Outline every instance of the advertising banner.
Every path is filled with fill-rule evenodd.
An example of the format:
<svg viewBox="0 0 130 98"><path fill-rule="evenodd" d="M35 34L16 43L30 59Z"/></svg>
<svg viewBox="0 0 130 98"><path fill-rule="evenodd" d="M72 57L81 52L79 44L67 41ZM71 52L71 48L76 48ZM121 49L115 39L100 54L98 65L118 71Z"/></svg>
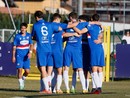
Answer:
<svg viewBox="0 0 130 98"><path fill-rule="evenodd" d="M0 75L8 76L9 75L16 75L16 64L12 63L12 45L13 47L12 43L4 42L6 43L0 42Z"/></svg>
<svg viewBox="0 0 130 98"><path fill-rule="evenodd" d="M118 78L130 78L130 45L128 44L124 45L122 44L118 44L116 47L116 64L115 68L116 66L115 72L115 76Z"/></svg>

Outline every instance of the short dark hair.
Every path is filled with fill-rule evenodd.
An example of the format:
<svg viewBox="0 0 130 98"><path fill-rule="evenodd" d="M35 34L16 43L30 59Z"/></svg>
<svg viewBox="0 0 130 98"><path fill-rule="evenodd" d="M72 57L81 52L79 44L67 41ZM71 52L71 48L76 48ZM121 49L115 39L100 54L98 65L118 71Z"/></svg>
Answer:
<svg viewBox="0 0 130 98"><path fill-rule="evenodd" d="M42 11L39 10L35 12L34 15L35 19L36 17L40 18L44 18L44 15Z"/></svg>
<svg viewBox="0 0 130 98"><path fill-rule="evenodd" d="M21 23L20 26L21 29L23 25L24 26L27 28L27 23Z"/></svg>
<svg viewBox="0 0 130 98"><path fill-rule="evenodd" d="M87 15L81 15L77 18L79 19L86 20L84 21L89 22L90 21L90 17Z"/></svg>
<svg viewBox="0 0 130 98"><path fill-rule="evenodd" d="M72 11L69 15L69 20L71 16L73 18L76 19L77 19L77 13L73 12Z"/></svg>
<svg viewBox="0 0 130 98"><path fill-rule="evenodd" d="M94 14L93 16L92 14L92 20L95 21L99 21L99 15L98 14Z"/></svg>
<svg viewBox="0 0 130 98"><path fill-rule="evenodd" d="M54 13L52 17L52 21L58 18L62 19L60 18L62 18L60 14L56 13Z"/></svg>

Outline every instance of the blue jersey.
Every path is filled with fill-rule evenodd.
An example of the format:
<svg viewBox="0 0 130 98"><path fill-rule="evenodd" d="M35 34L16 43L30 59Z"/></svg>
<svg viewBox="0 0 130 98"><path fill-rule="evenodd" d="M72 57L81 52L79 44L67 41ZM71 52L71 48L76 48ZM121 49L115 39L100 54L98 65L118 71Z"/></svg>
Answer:
<svg viewBox="0 0 130 98"><path fill-rule="evenodd" d="M64 31L59 31L57 32L56 30L54 33L53 31L51 43L52 44L52 48L53 50L51 51L57 52L55 51L60 51L60 53L63 49L63 44L62 46L63 40L62 36L63 32ZM66 29L67 28L67 24L61 23L56 23L54 22L51 24L59 26L63 29Z"/></svg>
<svg viewBox="0 0 130 98"><path fill-rule="evenodd" d="M36 38L37 44L37 52L41 52L39 51L46 52L51 52L51 43L52 33L55 31L59 32L58 31L58 29L59 27L51 23L47 22L44 21L44 20L40 20L38 21L34 24L32 32L32 36Z"/></svg>
<svg viewBox="0 0 130 98"><path fill-rule="evenodd" d="M21 56L22 57L26 56L28 54L29 50L30 44L32 44L31 35L32 34L26 33L25 37L24 35L23 37L21 32L17 34L16 35L14 39L14 43L13 43L15 47L16 45L16 51L17 55Z"/></svg>
<svg viewBox="0 0 130 98"><path fill-rule="evenodd" d="M67 42L67 46L72 46L77 48L81 48L81 42L82 36L80 37L72 36L68 38ZM81 30L86 26L88 25L88 22L82 22L80 23L79 23L76 27ZM67 29L66 32L70 33L74 33L76 32L72 29Z"/></svg>
<svg viewBox="0 0 130 98"><path fill-rule="evenodd" d="M96 24L90 25L90 23L87 27L88 30L91 38L90 37L89 41L91 48L94 47L99 47L103 44L97 44L93 41L96 40L97 40L99 35L101 32L101 27L98 25L94 25Z"/></svg>
<svg viewBox="0 0 130 98"><path fill-rule="evenodd" d="M89 41L89 45L91 50L91 66L100 66L101 67L105 65L104 60L104 51L102 45L103 44L97 44L93 41L96 40L97 40L99 35L101 32L101 27L98 25L88 25L87 27L90 34L88 41Z"/></svg>

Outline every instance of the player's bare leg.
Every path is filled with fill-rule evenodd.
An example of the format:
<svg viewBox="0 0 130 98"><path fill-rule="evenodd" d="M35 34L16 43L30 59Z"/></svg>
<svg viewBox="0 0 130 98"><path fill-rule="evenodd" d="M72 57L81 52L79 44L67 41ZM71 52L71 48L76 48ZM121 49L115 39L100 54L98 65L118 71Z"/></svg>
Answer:
<svg viewBox="0 0 130 98"><path fill-rule="evenodd" d="M23 75L22 79L25 80L28 75L30 70L29 69L25 69Z"/></svg>
<svg viewBox="0 0 130 98"><path fill-rule="evenodd" d="M44 84L45 88L45 90L39 93L45 93L50 94L51 92L49 90L48 79L47 75L48 77L46 70L46 66L38 66L38 68L41 73L42 80Z"/></svg>

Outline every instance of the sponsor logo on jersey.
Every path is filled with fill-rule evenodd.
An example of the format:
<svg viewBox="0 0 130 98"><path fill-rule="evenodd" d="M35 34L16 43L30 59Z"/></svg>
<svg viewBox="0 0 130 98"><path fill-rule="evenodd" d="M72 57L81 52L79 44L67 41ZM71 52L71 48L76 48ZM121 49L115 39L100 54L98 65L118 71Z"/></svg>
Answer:
<svg viewBox="0 0 130 98"><path fill-rule="evenodd" d="M29 44L29 41L28 40L24 40L19 42L21 43L19 44L24 45Z"/></svg>

